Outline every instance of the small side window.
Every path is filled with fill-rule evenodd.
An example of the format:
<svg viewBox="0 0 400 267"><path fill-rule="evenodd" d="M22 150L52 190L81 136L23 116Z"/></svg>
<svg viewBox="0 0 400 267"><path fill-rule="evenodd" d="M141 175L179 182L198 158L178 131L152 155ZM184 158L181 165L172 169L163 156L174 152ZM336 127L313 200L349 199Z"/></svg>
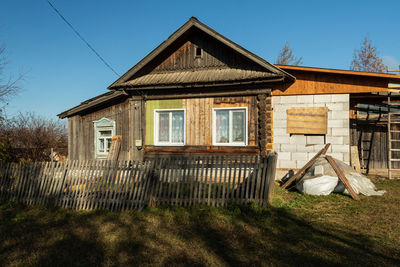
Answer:
<svg viewBox="0 0 400 267"><path fill-rule="evenodd" d="M200 47L196 47L195 50L195 57L197 58L201 58L203 53L201 48Z"/></svg>
<svg viewBox="0 0 400 267"><path fill-rule="evenodd" d="M108 154L110 150L112 138L115 134L115 122L105 118L102 119L94 122L94 136L95 158L107 158Z"/></svg>

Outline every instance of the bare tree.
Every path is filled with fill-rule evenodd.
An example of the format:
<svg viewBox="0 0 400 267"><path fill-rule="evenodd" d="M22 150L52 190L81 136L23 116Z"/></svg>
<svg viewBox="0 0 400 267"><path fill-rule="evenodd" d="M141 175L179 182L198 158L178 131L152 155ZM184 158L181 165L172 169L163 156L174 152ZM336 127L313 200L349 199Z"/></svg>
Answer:
<svg viewBox="0 0 400 267"><path fill-rule="evenodd" d="M15 77L6 75L4 71L8 63L6 53L6 48L5 44L1 44L0 47L0 103L4 103L9 100L9 98L15 95L20 89L19 85L18 84L23 78L24 74L19 74L19 75Z"/></svg>
<svg viewBox="0 0 400 267"><path fill-rule="evenodd" d="M65 125L61 120L54 120L45 118L29 112L24 114L22 113L13 118L7 120L3 127L0 131L0 135L4 141L3 140L3 145L7 147L9 154L3 156L4 158L15 161L22 160L41 161L50 159L50 150L52 148L60 154L65 156L67 152L67 133Z"/></svg>
<svg viewBox="0 0 400 267"><path fill-rule="evenodd" d="M353 59L351 63L350 69L355 71L376 72L383 72L386 68L381 59L378 55L377 49L372 43L368 35L364 37L364 39L359 49L355 49L354 52Z"/></svg>
<svg viewBox="0 0 400 267"><path fill-rule="evenodd" d="M301 64L302 64L302 57L298 58L297 58L293 55L293 51L290 47L288 42L286 42L284 46L280 52L277 59L276 64L285 65L292 65L297 66Z"/></svg>

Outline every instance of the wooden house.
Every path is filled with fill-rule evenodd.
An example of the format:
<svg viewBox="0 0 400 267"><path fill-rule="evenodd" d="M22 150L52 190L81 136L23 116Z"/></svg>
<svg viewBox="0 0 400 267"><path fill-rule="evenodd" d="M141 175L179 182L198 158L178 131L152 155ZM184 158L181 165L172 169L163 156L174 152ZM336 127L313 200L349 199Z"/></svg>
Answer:
<svg viewBox="0 0 400 267"><path fill-rule="evenodd" d="M328 69L273 65L228 39L192 17L165 41L108 87L109 92L88 100L60 114L59 118L68 118L68 150L70 159L101 159L107 157L112 135L122 136L120 159L138 160L160 154L205 154L209 153L232 154L265 154L270 150L275 150L279 153L278 167L285 170L299 168L326 142L332 143L329 153L342 160L349 162L350 145L358 141L356 126L351 126L351 119L356 118L356 108L360 101L369 102L378 92L389 93L388 83L400 83L400 75L368 73Z"/></svg>
<svg viewBox="0 0 400 267"><path fill-rule="evenodd" d="M274 87L293 83L296 78L243 48L192 17L166 40L112 84L108 88L109 92L88 100L73 108L59 114L59 118L68 118L68 147L70 159L81 159L106 158L109 148L112 136L117 135L122 137L121 153L119 159L137 160L157 154L180 153L184 154L205 153L265 154L272 147L271 116L271 92Z"/></svg>

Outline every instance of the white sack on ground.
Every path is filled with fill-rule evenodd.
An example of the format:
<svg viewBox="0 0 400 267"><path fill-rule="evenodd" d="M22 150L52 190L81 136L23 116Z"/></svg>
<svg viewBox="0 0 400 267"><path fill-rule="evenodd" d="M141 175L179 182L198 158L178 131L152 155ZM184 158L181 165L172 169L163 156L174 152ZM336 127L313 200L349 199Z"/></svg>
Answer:
<svg viewBox="0 0 400 267"><path fill-rule="evenodd" d="M305 194L316 195L327 195L332 192L343 193L348 193L348 192L343 183L338 178L336 173L324 156L320 156L307 171L304 176L302 181L296 186L297 190ZM376 187L371 181L371 180L355 171L352 167L339 160L334 159L339 168L340 168L357 194L362 194L368 196L380 196L384 194L385 190L376 191Z"/></svg>
<svg viewBox="0 0 400 267"><path fill-rule="evenodd" d="M338 183L338 179L339 178L331 176L326 175L322 176L311 179L304 180L297 185L296 188L301 192L305 194L314 195L329 195L334 190Z"/></svg>

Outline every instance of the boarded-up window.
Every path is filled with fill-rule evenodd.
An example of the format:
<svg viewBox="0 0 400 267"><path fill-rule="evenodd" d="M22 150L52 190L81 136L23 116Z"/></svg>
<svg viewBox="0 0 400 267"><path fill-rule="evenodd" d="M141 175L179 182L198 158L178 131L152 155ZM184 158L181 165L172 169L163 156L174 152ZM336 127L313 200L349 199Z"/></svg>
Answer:
<svg viewBox="0 0 400 267"><path fill-rule="evenodd" d="M287 133L292 134L327 134L327 127L328 107L309 107L307 108L289 108L287 111Z"/></svg>

